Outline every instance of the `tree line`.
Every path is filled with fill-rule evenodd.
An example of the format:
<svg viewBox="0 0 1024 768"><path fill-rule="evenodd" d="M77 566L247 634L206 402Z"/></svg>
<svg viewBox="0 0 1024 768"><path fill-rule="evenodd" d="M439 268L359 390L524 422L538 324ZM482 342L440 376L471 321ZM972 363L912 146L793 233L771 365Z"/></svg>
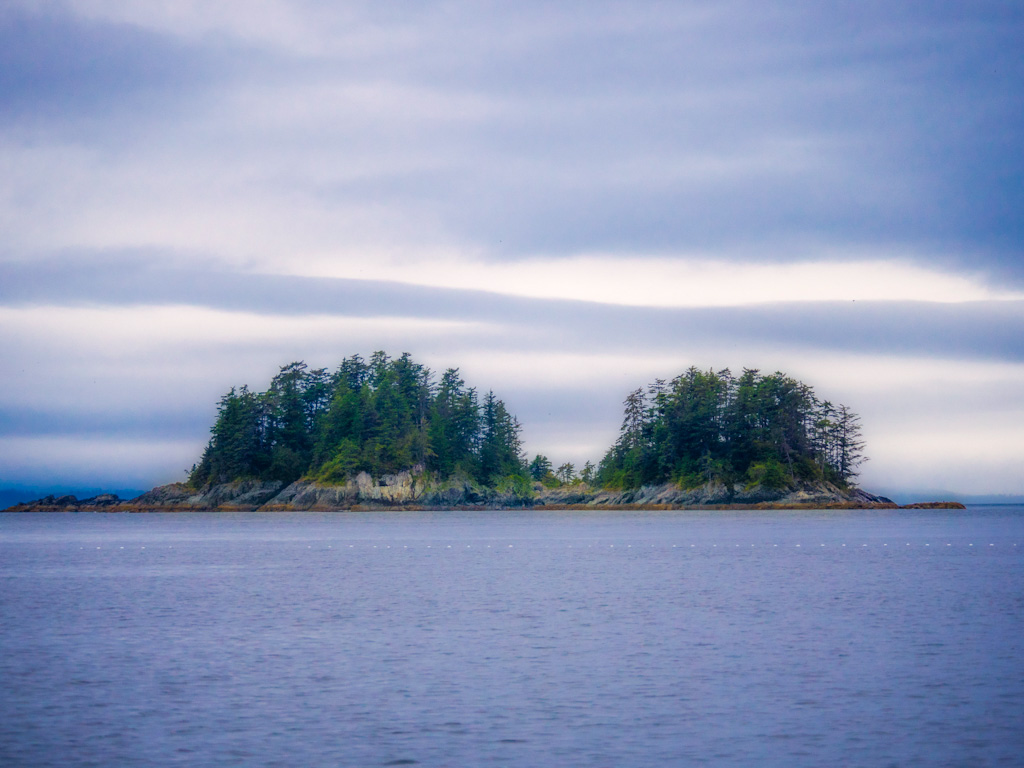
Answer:
<svg viewBox="0 0 1024 768"><path fill-rule="evenodd" d="M195 487L247 478L290 482L305 476L326 483L343 483L363 470L375 478L421 465L442 479L457 475L488 486L526 480L527 468L522 454L521 425L492 391L480 398L475 388L467 387L456 369L447 369L437 381L429 369L413 360L407 352L394 360L379 350L367 362L357 354L344 359L333 374L322 368L310 370L302 361L282 366L265 392L233 388L220 399L211 437L199 463L192 468L189 481Z"/></svg>
<svg viewBox="0 0 1024 768"><path fill-rule="evenodd" d="M305 477L327 484L344 483L362 471L378 478L420 465L443 481L456 475L481 485L528 494L531 480L549 488L584 483L592 487L627 488L670 482L689 489L709 482L759 484L780 489L801 480L825 480L845 487L852 482L864 457L859 416L847 407L818 399L811 387L780 372L766 375L749 368L736 378L730 371L690 369L669 382L660 379L627 395L619 437L596 466L588 460L578 472L571 462L556 466L543 454L526 463L519 422L490 390L481 398L475 388L467 387L456 368L448 368L439 378L407 353L393 359L379 350L367 361L358 355L345 358L333 373L297 362L283 366L264 392L233 388L221 398L208 446L188 478L195 487L247 478L288 482Z"/></svg>
<svg viewBox="0 0 1024 768"><path fill-rule="evenodd" d="M857 467L865 460L859 416L845 406L818 399L811 387L780 372L765 375L752 368L735 378L729 369L701 371L693 367L669 382L660 380L630 393L624 401L624 416L617 441L607 452L596 470L596 482L605 487L630 488L652 483L673 482L683 487L695 487L710 482L760 484L781 488L800 480L826 480L846 487L857 474Z"/></svg>

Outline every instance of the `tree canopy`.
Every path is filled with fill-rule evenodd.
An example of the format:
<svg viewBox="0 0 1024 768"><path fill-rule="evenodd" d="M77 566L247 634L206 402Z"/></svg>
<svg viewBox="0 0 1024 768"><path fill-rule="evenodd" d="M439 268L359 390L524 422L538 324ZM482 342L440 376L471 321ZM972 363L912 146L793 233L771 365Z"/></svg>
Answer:
<svg viewBox="0 0 1024 768"><path fill-rule="evenodd" d="M671 381L657 380L646 389L638 388L626 396L619 438L604 456L597 473L601 485L623 488L670 481L689 488L717 480L729 485L736 482L782 487L799 480L826 480L845 486L856 476L856 468L865 460L858 416L845 406L819 400L811 387L780 372L767 375L746 368L738 378L729 371L702 371L692 367Z"/></svg>
<svg viewBox="0 0 1024 768"><path fill-rule="evenodd" d="M196 486L248 478L289 482L307 476L326 483L342 483L362 470L376 477L421 465L443 479L458 474L490 487L528 476L520 439L521 425L492 391L480 399L475 388L467 387L456 369L447 369L437 382L429 369L414 361L407 352L394 360L378 350L367 362L357 354L343 360L334 374L296 362L283 366L264 392L233 388L221 398L210 440L199 463L191 470L190 483Z"/></svg>
<svg viewBox="0 0 1024 768"><path fill-rule="evenodd" d="M304 477L324 483L343 483L361 471L377 477L421 466L443 480L457 475L485 486L527 493L532 479L549 488L582 483L613 489L669 482L689 488L712 482L785 488L800 480L825 480L844 486L851 484L864 457L859 416L847 407L818 399L811 387L779 372L766 375L749 368L736 378L728 369L703 371L692 367L669 382L661 380L627 394L619 437L596 468L589 460L579 471L570 461L558 465L539 454L528 465L523 454L520 423L492 391L481 396L451 367L438 378L406 353L395 359L378 350L366 361L357 354L345 359L333 373L297 362L284 365L264 392L233 388L221 398L209 443L189 479L196 487L242 479L292 481Z"/></svg>

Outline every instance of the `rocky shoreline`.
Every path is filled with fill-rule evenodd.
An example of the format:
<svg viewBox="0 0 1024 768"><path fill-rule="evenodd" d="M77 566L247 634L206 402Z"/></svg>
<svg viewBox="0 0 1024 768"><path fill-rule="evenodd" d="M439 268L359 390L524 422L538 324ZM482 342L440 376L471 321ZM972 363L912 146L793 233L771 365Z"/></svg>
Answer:
<svg viewBox="0 0 1024 768"><path fill-rule="evenodd" d="M296 511L422 510L500 509L571 510L878 509L965 508L958 502L931 502L899 506L891 500L858 489L844 490L827 483L804 483L785 489L712 483L692 489L683 489L671 484L654 485L622 491L594 489L583 484L547 490L536 483L529 495L485 489L463 479L439 482L419 468L375 479L363 472L344 485L322 485L306 479L291 483L245 480L196 489L181 483L160 486L133 499L121 499L112 493L80 500L73 496L48 497L10 507L7 512L105 512Z"/></svg>

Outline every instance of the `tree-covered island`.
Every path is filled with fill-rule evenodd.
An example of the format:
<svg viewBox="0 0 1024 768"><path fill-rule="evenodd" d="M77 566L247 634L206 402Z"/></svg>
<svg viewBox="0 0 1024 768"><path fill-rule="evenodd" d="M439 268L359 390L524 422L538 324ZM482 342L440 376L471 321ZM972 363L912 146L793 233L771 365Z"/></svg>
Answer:
<svg viewBox="0 0 1024 768"><path fill-rule="evenodd" d="M750 503L801 494L811 500L842 502L852 498L856 468L864 458L858 417L848 407L820 400L810 386L778 373L688 370L669 382L659 380L626 396L620 436L597 465L588 461L578 474L570 462L556 466L541 454L528 463L523 453L520 423L491 390L482 395L451 367L438 376L407 354L394 358L378 350L367 360L356 354L343 360L336 370L312 369L299 361L282 367L265 390L232 389L221 398L209 443L185 485L199 503L214 506L237 504L324 508L375 505L467 506L476 505Z"/></svg>
<svg viewBox="0 0 1024 768"><path fill-rule="evenodd" d="M430 370L405 354L393 359L378 350L366 361L358 355L345 358L334 373L297 362L282 367L265 392L232 389L221 398L211 438L201 459L190 473L189 483L194 489L241 480L278 481L287 485L303 477L326 485L347 483L362 473L377 478L417 469L441 481L456 477L481 487L509 489L528 495L530 488L522 452L520 424L492 391L480 397L476 389L465 385L457 369L447 369L436 382Z"/></svg>
<svg viewBox="0 0 1024 768"><path fill-rule="evenodd" d="M440 508L508 506L610 508L674 508L696 506L895 506L891 501L860 491L854 484L858 466L865 460L859 417L846 406L820 399L810 386L778 372L689 369L670 381L659 380L627 394L619 437L596 465L588 460L578 473L572 463L555 464L543 454L526 461L519 422L492 390L483 395L465 383L455 367L437 375L405 353L395 359L378 350L367 360L358 355L345 358L334 372L297 362L283 366L263 392L234 387L221 397L208 445L184 482L157 488L129 502L111 496L80 502L48 498L26 506L31 508L214 509L349 509L367 507Z"/></svg>

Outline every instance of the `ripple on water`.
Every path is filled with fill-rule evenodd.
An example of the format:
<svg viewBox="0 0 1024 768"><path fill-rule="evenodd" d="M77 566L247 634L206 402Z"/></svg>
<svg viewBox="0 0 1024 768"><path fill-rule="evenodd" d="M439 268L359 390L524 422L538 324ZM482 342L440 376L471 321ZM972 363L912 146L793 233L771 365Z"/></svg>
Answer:
<svg viewBox="0 0 1024 768"><path fill-rule="evenodd" d="M224 516L78 516L0 517L0 682L0 764L41 766L146 765L344 766L506 764L540 766L660 765L1015 764L1024 748L1020 719L1024 685L1018 669L1024 626L1023 516L991 507L962 513L764 515L513 513Z"/></svg>

